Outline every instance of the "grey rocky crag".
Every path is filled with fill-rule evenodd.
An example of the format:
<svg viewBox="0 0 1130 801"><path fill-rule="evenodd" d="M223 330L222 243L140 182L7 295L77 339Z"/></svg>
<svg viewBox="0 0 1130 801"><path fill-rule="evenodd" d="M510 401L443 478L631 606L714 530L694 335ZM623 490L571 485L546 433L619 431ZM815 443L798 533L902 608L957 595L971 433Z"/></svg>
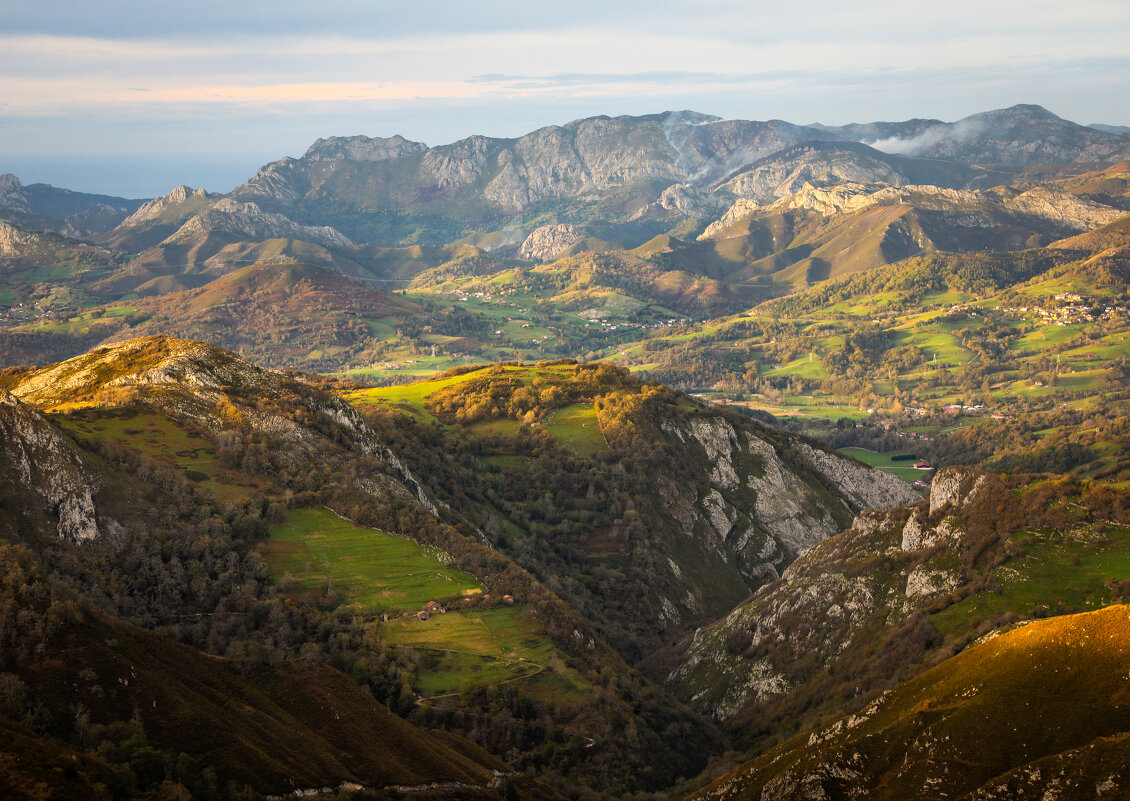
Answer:
<svg viewBox="0 0 1130 801"><path fill-rule="evenodd" d="M552 224L537 228L525 239L519 249L518 254L520 258L543 261L550 261L563 254L584 238L584 234L574 226L566 224Z"/></svg>
<svg viewBox="0 0 1130 801"><path fill-rule="evenodd" d="M184 241L208 232L222 232L253 241L274 238L290 238L303 240L329 247L346 247L352 244L348 238L330 226L313 226L299 224L281 214L263 211L257 204L240 202L231 198L222 198L205 210L191 217L174 233L169 236L163 244L170 244Z"/></svg>
<svg viewBox="0 0 1130 801"><path fill-rule="evenodd" d="M427 150L427 145L421 142L410 141L398 135L388 138L359 136L321 138L315 141L307 150L303 158L312 161L335 161L339 160L360 161L380 161L400 158Z"/></svg>
<svg viewBox="0 0 1130 801"><path fill-rule="evenodd" d="M99 525L92 492L92 478L72 442L41 414L4 390L0 390L0 493L10 493L11 497L3 498L4 520L0 525L0 532L10 526L9 535L21 536L37 528L40 522L56 531L59 539L77 542L89 540L99 535Z"/></svg>
<svg viewBox="0 0 1130 801"><path fill-rule="evenodd" d="M54 249L42 234L28 230L0 219L0 263L48 258L53 254Z"/></svg>
<svg viewBox="0 0 1130 801"><path fill-rule="evenodd" d="M743 198L735 202L720 219L707 228L701 238L709 238L731 226L740 219L759 213L795 210L813 211L826 216L859 211L878 206L907 205L945 215L943 219L958 227L1002 227L1024 217L1038 219L1045 228L1081 232L1107 224L1125 216L1122 211L1067 193L1036 187L1022 192L961 190L919 185L895 186L845 182L829 187L815 186L807 182L796 191L766 206L751 198Z"/></svg>
<svg viewBox="0 0 1130 801"><path fill-rule="evenodd" d="M187 204L191 204L189 208L198 209L219 198L201 189L194 189L185 185L181 185L165 195L146 202L120 224L120 228L140 227L155 222L181 218L185 216L182 210Z"/></svg>
<svg viewBox="0 0 1130 801"><path fill-rule="evenodd" d="M920 498L904 481L820 448L801 438L770 431L750 421L714 413L671 417L660 426L680 465L701 465L700 474L691 482L666 473L657 474L655 484L657 506L676 538L649 588L657 624L669 631L685 630L688 625L698 625L727 598L732 603L780 575L799 554L842 529L858 511L915 502Z"/></svg>
<svg viewBox="0 0 1130 801"><path fill-rule="evenodd" d="M978 579L962 561L966 550L975 546L961 521L983 500L1001 491L1000 479L968 468L944 468L935 476L929 500L883 512L865 512L855 517L851 527L805 551L783 571L780 580L765 585L752 599L697 635L668 680L681 688L699 710L718 719L731 718L748 705L782 696L812 677L813 658L821 669L832 669L843 655L876 643L908 617L936 599Z"/></svg>

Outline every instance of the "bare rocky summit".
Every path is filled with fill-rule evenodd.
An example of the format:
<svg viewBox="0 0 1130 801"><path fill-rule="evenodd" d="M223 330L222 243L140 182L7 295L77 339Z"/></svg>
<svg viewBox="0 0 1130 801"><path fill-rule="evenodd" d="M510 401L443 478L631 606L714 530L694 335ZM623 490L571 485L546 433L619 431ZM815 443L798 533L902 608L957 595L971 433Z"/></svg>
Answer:
<svg viewBox="0 0 1130 801"><path fill-rule="evenodd" d="M315 141L307 150L303 158L312 162L341 160L358 161L381 161L395 159L427 150L427 145L421 142L410 141L399 135L388 138L359 136L321 138Z"/></svg>

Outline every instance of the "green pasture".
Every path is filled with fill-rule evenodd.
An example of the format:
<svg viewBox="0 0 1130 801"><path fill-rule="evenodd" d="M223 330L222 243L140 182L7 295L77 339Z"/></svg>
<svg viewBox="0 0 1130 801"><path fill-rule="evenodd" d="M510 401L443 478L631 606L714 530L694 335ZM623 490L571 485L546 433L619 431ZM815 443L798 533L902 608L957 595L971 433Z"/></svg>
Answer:
<svg viewBox="0 0 1130 801"><path fill-rule="evenodd" d="M55 422L79 439L99 439L119 442L157 461L174 464L184 471L189 481L216 494L219 499L226 501L245 499L264 489L264 482L241 472L220 465L213 445L206 439L188 430L165 415L155 412L140 412L129 409L111 410L86 409L65 414L52 415Z"/></svg>
<svg viewBox="0 0 1130 801"><path fill-rule="evenodd" d="M496 685L509 681L533 678L533 684L547 691L573 693L587 689L587 684L572 670L565 666L563 658L523 606L503 606L484 609L453 609L444 614L432 615L426 622L410 616L381 624L381 636L390 643L431 653L416 680L427 698L457 693L470 683Z"/></svg>
<svg viewBox="0 0 1130 801"><path fill-rule="evenodd" d="M599 426L596 411L593 404L574 404L549 413L543 422L544 428L570 450L580 456L588 457L607 448L607 444Z"/></svg>
<svg viewBox="0 0 1130 801"><path fill-rule="evenodd" d="M898 340L898 344L909 344L919 348L928 360L932 362L935 357L941 362L958 365L963 364L969 360L970 354L961 346L957 337L950 333L932 327L920 327L906 332Z"/></svg>
<svg viewBox="0 0 1130 801"><path fill-rule="evenodd" d="M279 578L289 576L299 583L299 595L317 596L328 583L344 602L360 604L371 613L394 610L416 610L429 601L481 590L481 586L470 576L445 564L440 552L404 538L356 525L324 508L305 508L288 511L285 521L270 526L270 539L263 547L272 572Z"/></svg>
<svg viewBox="0 0 1130 801"><path fill-rule="evenodd" d="M914 468L913 464L919 459L894 460L893 457L908 455L904 453L880 453L857 447L847 447L839 449L840 453L851 456L864 463L900 478L909 483L930 475L931 470Z"/></svg>
<svg viewBox="0 0 1130 801"><path fill-rule="evenodd" d="M786 376L792 376L822 380L829 377L821 361L817 356L806 354L787 363L766 369L761 374L767 377Z"/></svg>
<svg viewBox="0 0 1130 801"><path fill-rule="evenodd" d="M1012 345L1013 349L1025 353L1039 353L1051 347L1067 342L1088 326L1088 324L1075 324L1060 326L1044 326L1026 334L1014 341Z"/></svg>
<svg viewBox="0 0 1130 801"><path fill-rule="evenodd" d="M1111 603L1111 592L1105 585L1112 580L1130 579L1130 528L1112 525L1105 528L1100 538L1089 535L1074 536L1062 531L1042 531L1013 536L1012 540L1023 548L1023 554L993 571L992 576L1002 589L1000 593L986 591L969 597L934 614L931 619L940 633L957 635L969 630L976 620L990 619L1010 612L1024 617L1084 611L1101 607Z"/></svg>
<svg viewBox="0 0 1130 801"><path fill-rule="evenodd" d="M63 322L49 323L45 322L33 323L18 327L16 330L65 334L83 334L88 332L91 326L101 320L119 318L137 311L137 307L129 306L113 306L101 310L87 311L72 317Z"/></svg>

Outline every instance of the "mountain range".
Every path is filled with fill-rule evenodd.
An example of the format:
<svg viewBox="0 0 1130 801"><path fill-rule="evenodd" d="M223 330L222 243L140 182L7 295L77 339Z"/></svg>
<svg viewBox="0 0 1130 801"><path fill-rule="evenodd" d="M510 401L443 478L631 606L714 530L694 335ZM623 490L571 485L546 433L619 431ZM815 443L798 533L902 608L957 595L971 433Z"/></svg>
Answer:
<svg viewBox="0 0 1130 801"><path fill-rule="evenodd" d="M324 137L223 195L184 185L152 200L89 195L0 176L0 732L0 795L40 799L479 798L486 799L1117 798L1125 795L1126 598L1130 598L1130 138L1115 126L1080 126L1028 104L948 122L919 119L838 126L728 120L690 111L583 119L509 139L474 136L436 148L400 137Z"/></svg>

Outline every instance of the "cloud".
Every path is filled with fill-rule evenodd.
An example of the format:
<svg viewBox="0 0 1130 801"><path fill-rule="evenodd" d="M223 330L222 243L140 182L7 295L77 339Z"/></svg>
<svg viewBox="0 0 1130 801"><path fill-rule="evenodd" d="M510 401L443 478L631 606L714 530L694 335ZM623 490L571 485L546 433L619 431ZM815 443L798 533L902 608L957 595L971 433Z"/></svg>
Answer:
<svg viewBox="0 0 1130 801"><path fill-rule="evenodd" d="M979 135L986 128L983 122L975 120L962 120L955 123L934 126L913 137L891 137L863 143L887 153L911 156L919 155L940 142L947 140L956 143L963 143Z"/></svg>

